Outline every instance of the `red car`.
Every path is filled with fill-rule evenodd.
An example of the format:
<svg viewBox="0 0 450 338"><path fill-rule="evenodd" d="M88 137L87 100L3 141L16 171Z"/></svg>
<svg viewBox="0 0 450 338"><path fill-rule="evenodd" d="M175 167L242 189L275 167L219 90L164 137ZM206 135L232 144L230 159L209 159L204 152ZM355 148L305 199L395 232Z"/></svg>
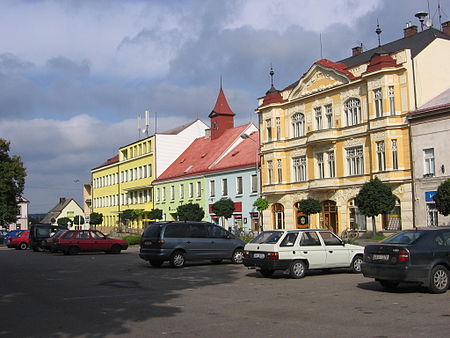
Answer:
<svg viewBox="0 0 450 338"><path fill-rule="evenodd" d="M68 230L63 235L58 238L56 247L58 251L62 251L65 255L76 254L80 252L88 252L103 251L107 253L119 254L122 250L126 250L128 247L128 243L122 240L110 238L99 231L95 230Z"/></svg>
<svg viewBox="0 0 450 338"><path fill-rule="evenodd" d="M29 241L29 237L30 231L23 231L19 236L12 238L8 239L7 246L9 248L14 248L17 250L26 250L29 246L30 242Z"/></svg>

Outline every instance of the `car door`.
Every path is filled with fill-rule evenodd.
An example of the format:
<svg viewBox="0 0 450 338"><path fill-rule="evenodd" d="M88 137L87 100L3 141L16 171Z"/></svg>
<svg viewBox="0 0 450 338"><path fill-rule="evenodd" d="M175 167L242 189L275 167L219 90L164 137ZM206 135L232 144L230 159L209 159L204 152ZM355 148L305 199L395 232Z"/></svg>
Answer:
<svg viewBox="0 0 450 338"><path fill-rule="evenodd" d="M91 251L92 249L92 243L89 231L80 231L76 234L75 238L75 242L81 251Z"/></svg>
<svg viewBox="0 0 450 338"><path fill-rule="evenodd" d="M189 223L189 229L187 233L186 244L186 251L189 259L210 259L212 250L211 249L211 240L208 236L206 224L202 223Z"/></svg>
<svg viewBox="0 0 450 338"><path fill-rule="evenodd" d="M350 264L350 251L343 245L343 241L336 236L332 233L328 231L320 231L319 233L322 239L326 251L326 267L348 267Z"/></svg>
<svg viewBox="0 0 450 338"><path fill-rule="evenodd" d="M450 264L450 231L438 231L433 237L433 244L432 242L433 250L433 254L434 258L438 258L443 260L447 262L447 264Z"/></svg>
<svg viewBox="0 0 450 338"><path fill-rule="evenodd" d="M230 234L226 230L219 226L212 224L208 224L208 234L210 241L210 246L209 251L210 249L211 258L219 259L230 258L232 255L235 248L235 245L231 239Z"/></svg>
<svg viewBox="0 0 450 338"><path fill-rule="evenodd" d="M90 231L90 232L92 239L92 247L91 245L92 250L98 251L102 251L109 250L111 247L111 242L104 234L99 231Z"/></svg>
<svg viewBox="0 0 450 338"><path fill-rule="evenodd" d="M311 269L322 268L326 266L326 253L324 245L322 244L316 231L304 231L301 238L299 242L299 254L308 259L309 266Z"/></svg>

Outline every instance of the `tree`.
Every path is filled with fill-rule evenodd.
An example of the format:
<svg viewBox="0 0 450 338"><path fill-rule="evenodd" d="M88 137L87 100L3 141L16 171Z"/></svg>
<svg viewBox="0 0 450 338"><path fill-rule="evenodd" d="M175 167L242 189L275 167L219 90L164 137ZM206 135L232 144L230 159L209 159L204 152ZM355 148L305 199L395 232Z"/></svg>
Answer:
<svg viewBox="0 0 450 338"><path fill-rule="evenodd" d="M221 199L213 204L212 206L212 210L217 216L222 217L226 219L229 219L232 215L234 211L234 202L230 199Z"/></svg>
<svg viewBox="0 0 450 338"><path fill-rule="evenodd" d="M143 210L139 209L127 209L122 212L121 217L122 222L125 223L126 226L128 226L129 221L133 221L137 219L143 214Z"/></svg>
<svg viewBox="0 0 450 338"><path fill-rule="evenodd" d="M183 221L201 221L204 217L205 213L203 209L201 208L199 204L195 203L186 203L188 204L184 204L177 207L177 216L178 220Z"/></svg>
<svg viewBox="0 0 450 338"><path fill-rule="evenodd" d="M84 217L80 215L76 215L74 218L73 224L76 225L82 225L86 222L85 221Z"/></svg>
<svg viewBox="0 0 450 338"><path fill-rule="evenodd" d="M267 209L268 209L269 205L268 201L265 199L261 197L259 197L253 204L254 208L255 206L259 214L260 222L260 230L263 231L263 211Z"/></svg>
<svg viewBox="0 0 450 338"><path fill-rule="evenodd" d="M4 227L8 224L16 222L18 213L18 200L22 195L25 183L26 171L19 156L9 156L10 142L0 138L0 227Z"/></svg>
<svg viewBox="0 0 450 338"><path fill-rule="evenodd" d="M395 207L396 197L393 195L390 187L375 177L375 178L364 184L355 199L357 205L361 213L366 216L372 218L373 233L376 235L376 229L375 216L389 213Z"/></svg>
<svg viewBox="0 0 450 338"><path fill-rule="evenodd" d="M70 223L72 223L71 219L67 217L62 217L57 220L57 224L60 226L65 226L67 227L70 221Z"/></svg>
<svg viewBox="0 0 450 338"><path fill-rule="evenodd" d="M153 209L148 213L148 217L153 220L158 220L162 219L163 211L160 209Z"/></svg>
<svg viewBox="0 0 450 338"><path fill-rule="evenodd" d="M103 223L103 214L101 213L93 212L90 214L90 218L89 223L92 225L98 225Z"/></svg>
<svg viewBox="0 0 450 338"><path fill-rule="evenodd" d="M319 201L313 198L308 198L299 202L298 207L298 211L299 211L309 216L309 215L318 213L322 211L322 207Z"/></svg>
<svg viewBox="0 0 450 338"><path fill-rule="evenodd" d="M447 217L450 213L450 179L448 179L440 184L435 195L433 196L434 202L435 200L437 210L443 215Z"/></svg>

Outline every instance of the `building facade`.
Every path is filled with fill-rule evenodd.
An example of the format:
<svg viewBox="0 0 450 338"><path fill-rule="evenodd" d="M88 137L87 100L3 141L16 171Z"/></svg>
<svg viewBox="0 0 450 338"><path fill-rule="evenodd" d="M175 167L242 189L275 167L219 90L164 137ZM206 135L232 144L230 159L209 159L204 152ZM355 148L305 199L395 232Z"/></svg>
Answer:
<svg viewBox="0 0 450 338"><path fill-rule="evenodd" d="M29 202L26 198L22 197L17 198L18 204L18 210L17 219L15 223L9 224L5 226L5 230L9 231L16 230L27 230L28 228L28 208Z"/></svg>
<svg viewBox="0 0 450 338"><path fill-rule="evenodd" d="M450 135L450 89L448 89L415 111L408 114L410 125L413 171L414 193L414 205L415 225L419 227L424 226L431 226L450 225L450 216L445 216L438 213L433 197L436 192L439 185L450 178L450 160L449 151L447 147Z"/></svg>
<svg viewBox="0 0 450 338"><path fill-rule="evenodd" d="M371 224L359 211L354 200L363 184L376 177L390 186L397 199L396 207L388 215L378 216L377 221L385 231L395 231L413 227L412 184L408 123L405 115L433 97L447 86L450 73L450 35L432 28L418 33L416 26L406 27L403 38L364 52L360 47L353 48L353 56L335 63L325 59L315 62L305 74L296 82L282 90L277 90L273 87L260 99L257 111L260 123L261 145L262 194L270 203L269 209L264 212L264 228L292 228L310 226L330 229L337 233L354 226L364 231L372 228ZM304 223L305 217L297 209L298 203L305 198L315 198L321 202L322 212L311 216Z"/></svg>
<svg viewBox="0 0 450 338"><path fill-rule="evenodd" d="M40 222L50 224L57 225L60 218L69 218L71 221L67 228L72 229L89 229L89 225L86 221L82 224L77 224L74 217L79 216L84 218L84 212L83 210L74 199L70 198L61 197L58 202L47 214Z"/></svg>

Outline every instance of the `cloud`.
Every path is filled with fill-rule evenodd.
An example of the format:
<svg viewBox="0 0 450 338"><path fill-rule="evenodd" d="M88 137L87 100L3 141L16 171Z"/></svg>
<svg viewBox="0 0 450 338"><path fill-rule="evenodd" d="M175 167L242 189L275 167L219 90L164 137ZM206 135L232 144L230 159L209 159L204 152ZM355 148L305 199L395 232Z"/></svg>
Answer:
<svg viewBox="0 0 450 338"><path fill-rule="evenodd" d="M90 71L89 61L85 60L82 60L78 63L71 60L66 57L61 56L57 57L53 57L47 61L47 69L51 72L64 75L65 74L84 75L88 75Z"/></svg>

